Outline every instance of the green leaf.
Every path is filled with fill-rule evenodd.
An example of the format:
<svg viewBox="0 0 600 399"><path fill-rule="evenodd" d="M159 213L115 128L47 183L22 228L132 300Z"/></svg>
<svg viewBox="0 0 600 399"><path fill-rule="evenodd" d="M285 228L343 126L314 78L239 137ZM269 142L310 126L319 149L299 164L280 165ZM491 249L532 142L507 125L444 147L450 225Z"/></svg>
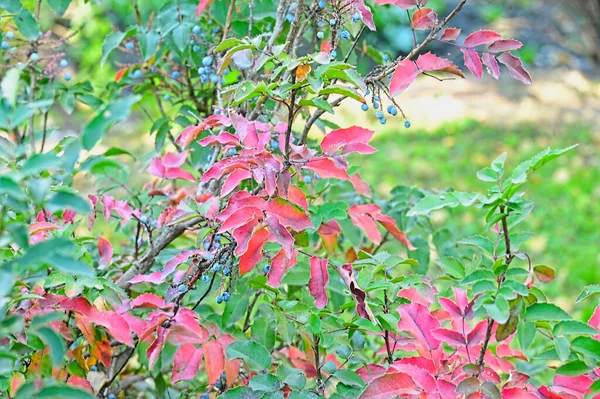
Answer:
<svg viewBox="0 0 600 399"><path fill-rule="evenodd" d="M521 321L517 329L517 337L519 341L520 347L523 350L529 349L529 348L533 341L535 337L537 331L534 323L531 322Z"/></svg>
<svg viewBox="0 0 600 399"><path fill-rule="evenodd" d="M469 237L465 238L459 241L458 244L469 245L477 247L489 254L492 254L494 250L494 244L489 238L479 235Z"/></svg>
<svg viewBox="0 0 600 399"><path fill-rule="evenodd" d="M223 327L227 328L231 326L241 319L244 315L248 308L249 300L247 295L233 295L230 299L226 304L222 316L222 323Z"/></svg>
<svg viewBox="0 0 600 399"><path fill-rule="evenodd" d="M584 288L581 293L578 297L576 301L578 303L582 301L588 297L595 294L599 294L600 292L600 285L589 285Z"/></svg>
<svg viewBox="0 0 600 399"><path fill-rule="evenodd" d="M55 386L45 387L40 390L35 396L36 399L94 399L97 397L91 394L90 392L82 389L70 386Z"/></svg>
<svg viewBox="0 0 600 399"><path fill-rule="evenodd" d="M237 38L228 38L224 40L216 47L215 46L214 52L216 53L227 50L235 46L240 45L244 43L243 41Z"/></svg>
<svg viewBox="0 0 600 399"><path fill-rule="evenodd" d="M21 173L24 175L35 175L40 173L49 169L55 169L62 165L61 159L54 153L46 153L42 154L36 154L30 157L24 164L21 169Z"/></svg>
<svg viewBox="0 0 600 399"><path fill-rule="evenodd" d="M133 105L138 102L142 97L138 95L134 95L127 97L118 99L99 112L93 119L84 126L82 134L82 143L84 149L89 150L101 139L106 130L108 130L112 125L125 119L130 115Z"/></svg>
<svg viewBox="0 0 600 399"><path fill-rule="evenodd" d="M348 97L356 100L362 103L364 102L364 98L359 94L350 89L338 86L330 86L323 89L319 92L319 96L322 96L332 94L336 94Z"/></svg>
<svg viewBox="0 0 600 399"><path fill-rule="evenodd" d="M269 374L263 375L258 375L253 378L249 381L249 386L256 392L262 393L279 391L282 386L281 382L275 375Z"/></svg>
<svg viewBox="0 0 600 399"><path fill-rule="evenodd" d="M347 385L359 388L361 388L364 386L364 382L362 378L355 372L351 370L347 369L339 369L334 374L336 378L344 384Z"/></svg>
<svg viewBox="0 0 600 399"><path fill-rule="evenodd" d="M78 195L68 192L64 191L60 191L55 193L49 201L47 205L48 209L53 213L59 210L70 209L75 211L79 213L88 213L91 209L89 202Z"/></svg>
<svg viewBox="0 0 600 399"><path fill-rule="evenodd" d="M589 325L585 323L579 321L573 320L566 320L558 323L554 326L553 331L553 336L564 335L593 335L597 334L597 330Z"/></svg>
<svg viewBox="0 0 600 399"><path fill-rule="evenodd" d="M504 152L492 162L491 167L492 170L497 173L501 175L504 168L504 164L507 156L507 152Z"/></svg>
<svg viewBox="0 0 600 399"><path fill-rule="evenodd" d="M477 178L482 181L487 182L496 182L498 178L498 173L491 168L487 167L477 172Z"/></svg>
<svg viewBox="0 0 600 399"><path fill-rule="evenodd" d="M22 2L19 0L0 0L0 8L4 9L6 12L11 13L15 13L19 12L22 8Z"/></svg>
<svg viewBox="0 0 600 399"><path fill-rule="evenodd" d="M174 42L178 50L183 53L188 45L189 39L189 28L184 24L179 24L172 32L173 42Z"/></svg>
<svg viewBox="0 0 600 399"><path fill-rule="evenodd" d="M449 207L453 208L459 206L460 202L454 194L450 193L444 193L436 195L429 195L420 200L407 214L409 216L427 215L432 211L441 209Z"/></svg>
<svg viewBox="0 0 600 399"><path fill-rule="evenodd" d="M486 310L489 316L499 324L504 324L508 321L510 314L510 308L508 303L506 299L502 295L498 295L495 300L494 304L483 304L483 306Z"/></svg>
<svg viewBox="0 0 600 399"><path fill-rule="evenodd" d="M21 71L17 68L10 68L6 73L3 79L1 84L2 94L2 98L6 99L10 105L14 107L16 104L16 100L17 98Z"/></svg>
<svg viewBox="0 0 600 399"><path fill-rule="evenodd" d="M450 274L453 277L457 279L461 279L465 277L465 268L461 261L453 257L446 257L435 260L435 263L439 266L446 272Z"/></svg>
<svg viewBox="0 0 600 399"><path fill-rule="evenodd" d="M54 365L57 366L61 365L66 352L66 345L64 341L52 328L48 327L42 327L37 330L37 332L46 345L50 348L50 356Z"/></svg>
<svg viewBox="0 0 600 399"><path fill-rule="evenodd" d="M589 373L590 367L586 363L580 360L576 360L562 365L556 369L556 374L570 376L577 376Z"/></svg>
<svg viewBox="0 0 600 399"><path fill-rule="evenodd" d="M22 190L18 183L17 183L8 176L0 176L0 194L7 194L12 197L18 200L22 200L26 198L25 194Z"/></svg>
<svg viewBox="0 0 600 399"><path fill-rule="evenodd" d="M228 390L219 396L217 397L220 399L256 399L257 397L251 388L247 386L240 386L235 388Z"/></svg>
<svg viewBox="0 0 600 399"><path fill-rule="evenodd" d="M160 35L152 30L145 33L138 35L138 41L140 46L140 50L143 57L144 57L144 61L148 61L156 52L160 41Z"/></svg>
<svg viewBox="0 0 600 399"><path fill-rule="evenodd" d="M102 48L102 56L100 64L102 67L110 54L121 44L124 39L136 33L136 28L132 27L125 32L112 32L105 37Z"/></svg>
<svg viewBox="0 0 600 399"><path fill-rule="evenodd" d="M48 0L48 3L57 15L61 16L65 13L69 6L71 2L71 0Z"/></svg>
<svg viewBox="0 0 600 399"><path fill-rule="evenodd" d="M0 350L0 376L8 375L12 373L17 358L16 354L4 350Z"/></svg>
<svg viewBox="0 0 600 399"><path fill-rule="evenodd" d="M495 281L496 277L490 270L482 269L478 269L473 272L465 277L461 282L460 284L462 285L469 284L482 280L490 280Z"/></svg>
<svg viewBox="0 0 600 399"><path fill-rule="evenodd" d="M13 19L16 24L19 31L25 37L30 40L34 40L38 38L40 30L37 22L31 13L27 9L22 9Z"/></svg>
<svg viewBox="0 0 600 399"><path fill-rule="evenodd" d="M93 277L95 273L93 268L88 264L78 260L69 257L54 253L52 253L46 256L46 261L53 266L66 273L75 275L79 275L89 277Z"/></svg>
<svg viewBox="0 0 600 399"><path fill-rule="evenodd" d="M529 321L553 321L570 320L571 316L566 312L559 307L555 305L547 303L536 303L527 308L525 318Z"/></svg>
<svg viewBox="0 0 600 399"><path fill-rule="evenodd" d="M600 360L600 341L592 338L588 337L581 336L576 338L571 342L571 346L573 350L580 352L588 356L596 358L596 360Z"/></svg>
<svg viewBox="0 0 600 399"><path fill-rule="evenodd" d="M479 391L480 387L480 383L478 379L475 377L470 377L465 379L460 382L456 389L456 393L468 395L475 392Z"/></svg>
<svg viewBox="0 0 600 399"><path fill-rule="evenodd" d="M236 341L226 347L226 356L230 359L241 359L245 361L252 370L259 371L269 368L272 362L271 355L265 348L265 347L254 341L250 340L246 341Z"/></svg>
<svg viewBox="0 0 600 399"><path fill-rule="evenodd" d="M559 358L562 362L564 362L568 360L570 355L570 343L568 339L563 336L555 336L554 339L554 343L557 354Z"/></svg>

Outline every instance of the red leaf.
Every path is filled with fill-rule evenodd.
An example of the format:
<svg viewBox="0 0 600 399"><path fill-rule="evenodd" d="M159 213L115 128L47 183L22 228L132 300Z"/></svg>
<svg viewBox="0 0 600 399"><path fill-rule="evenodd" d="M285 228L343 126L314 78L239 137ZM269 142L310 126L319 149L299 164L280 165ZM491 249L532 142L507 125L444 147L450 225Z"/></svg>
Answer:
<svg viewBox="0 0 600 399"><path fill-rule="evenodd" d="M455 41L461 33L461 29L459 28L453 28L449 27L448 29L447 27L441 37L441 40L448 41Z"/></svg>
<svg viewBox="0 0 600 399"><path fill-rule="evenodd" d="M231 173L227 178L223 184L221 193L221 197L224 197L238 187L239 183L244 180L250 179L252 177L252 173L248 170L241 169L237 169Z"/></svg>
<svg viewBox="0 0 600 399"><path fill-rule="evenodd" d="M168 306L165 303L163 298L157 296L157 295L149 293L145 293L137 297L131 301L131 308L136 308L140 307L145 308L164 308Z"/></svg>
<svg viewBox="0 0 600 399"><path fill-rule="evenodd" d="M237 210L224 221L220 228L218 232L221 233L236 229L242 226L247 224L250 220L264 216L262 210L256 207L251 206L247 206Z"/></svg>
<svg viewBox="0 0 600 399"><path fill-rule="evenodd" d="M441 341L445 342L454 346L462 346L466 345L465 337L461 334L459 332L442 328L439 328L432 331L432 336Z"/></svg>
<svg viewBox="0 0 600 399"><path fill-rule="evenodd" d="M501 35L496 32L489 30L480 30L469 35L465 40L464 45L469 48L473 48L485 44L489 44L501 39Z"/></svg>
<svg viewBox="0 0 600 399"><path fill-rule="evenodd" d="M100 257L99 262L100 266L106 267L106 266L110 265L112 259L113 253L113 249L111 243L106 239L102 237L98 237L98 249Z"/></svg>
<svg viewBox="0 0 600 399"><path fill-rule="evenodd" d="M358 369L356 372L363 380L365 383L369 383L375 379L382 376L386 373L386 368L382 366L374 364L369 364Z"/></svg>
<svg viewBox="0 0 600 399"><path fill-rule="evenodd" d="M128 68L127 67L119 69L117 72L116 72L114 80L115 82L119 82L121 80Z"/></svg>
<svg viewBox="0 0 600 399"><path fill-rule="evenodd" d="M324 245L327 251L331 253L335 252L336 247L338 242L338 237L341 232L341 228L336 220L333 219L325 223L322 223L317 232L321 237L323 241Z"/></svg>
<svg viewBox="0 0 600 399"><path fill-rule="evenodd" d="M70 375L67 381L67 384L71 386L82 388L90 392L93 392L93 388L88 380L82 377L74 375ZM13 392L17 390L13 389Z"/></svg>
<svg viewBox="0 0 600 399"><path fill-rule="evenodd" d="M267 205L266 211L275 215L281 224L294 230L299 232L304 230L313 226L312 222L302 208L282 198L274 198Z"/></svg>
<svg viewBox="0 0 600 399"><path fill-rule="evenodd" d="M109 341L106 337L100 341L96 341L95 345L93 345L90 352L92 356L99 360L105 367L110 368L111 362L112 353L112 349Z"/></svg>
<svg viewBox="0 0 600 399"><path fill-rule="evenodd" d="M403 59L398 65L392 76L389 89L391 96L395 96L405 91L421 72L417 67L413 61L409 59Z"/></svg>
<svg viewBox="0 0 600 399"><path fill-rule="evenodd" d="M376 150L368 144L375 132L358 126L353 126L348 128L339 129L332 131L324 137L321 143L321 147L324 154L330 155L334 155L338 150L342 149L343 156L353 152L357 152L363 154L370 154L376 152ZM362 144L362 146L355 146L358 144Z"/></svg>
<svg viewBox="0 0 600 399"><path fill-rule="evenodd" d="M419 395L413 380L408 374L402 373L388 373L374 380L370 383L365 391L361 394L360 399L393 399L399 396L410 395Z"/></svg>
<svg viewBox="0 0 600 399"><path fill-rule="evenodd" d="M370 8L366 7L364 3L364 0L357 0L356 3L358 9L361 15L362 22L372 31L375 31L376 29L374 22L372 12L371 14Z"/></svg>
<svg viewBox="0 0 600 399"><path fill-rule="evenodd" d="M423 30L432 28L436 26L437 20L437 15L433 9L429 8L421 8L414 12L411 24L414 30Z"/></svg>
<svg viewBox="0 0 600 399"><path fill-rule="evenodd" d="M416 249L408 239L404 233L398 229L395 221L389 216L381 214L377 214L373 216L390 234L410 250L414 250Z"/></svg>
<svg viewBox="0 0 600 399"><path fill-rule="evenodd" d="M162 272L158 271L157 271L148 275L144 275L142 274L134 276L129 282L131 284L135 284L145 282L149 282L156 285L160 284L164 282L164 278L162 276Z"/></svg>
<svg viewBox="0 0 600 399"><path fill-rule="evenodd" d="M309 259L310 267L310 275L309 284L308 284L310 293L315 299L315 306L320 309L326 306L328 299L326 289L329 279L327 267L328 261L327 259L321 259L317 257L312 257Z"/></svg>
<svg viewBox="0 0 600 399"><path fill-rule="evenodd" d="M296 186L292 185L290 185L288 189L288 200L293 203L299 206L306 211L308 211L308 205L306 197L304 193L301 189Z"/></svg>
<svg viewBox="0 0 600 399"><path fill-rule="evenodd" d="M257 263L262 259L262 249L264 245L268 239L269 235L268 231L264 228L263 228L253 234L248 243L248 248L246 252L239 258L240 266L240 274L244 274L252 270Z"/></svg>
<svg viewBox="0 0 600 399"><path fill-rule="evenodd" d="M196 18L199 18L202 13L208 4L211 0L200 0L200 1L196 9Z"/></svg>
<svg viewBox="0 0 600 399"><path fill-rule="evenodd" d="M275 216L270 216L265 219L265 223L267 224L269 233L269 241L278 243L281 245L287 256L291 258L293 250L294 239L287 229L283 226Z"/></svg>
<svg viewBox="0 0 600 399"><path fill-rule="evenodd" d="M288 347L281 351L288 356L286 357L289 359L293 366L302 370L305 372L307 378L314 378L318 375L315 367L313 363L307 358L306 354L293 346Z"/></svg>
<svg viewBox="0 0 600 399"><path fill-rule="evenodd" d="M169 335L169 330L159 326L157 329L157 337L150 346L147 351L147 355L149 362L149 369L153 370L159 357L166 340L168 333Z"/></svg>
<svg viewBox="0 0 600 399"><path fill-rule="evenodd" d="M521 388L504 388L501 392L501 397L504 399L539 399L537 398L539 397L532 393L528 392Z"/></svg>
<svg viewBox="0 0 600 399"><path fill-rule="evenodd" d="M532 80L530 75L524 68L521 60L510 53L506 52L498 56L498 60L505 65L508 69L510 74L513 78L522 82L525 84L532 84Z"/></svg>
<svg viewBox="0 0 600 399"><path fill-rule="evenodd" d="M593 314L590 318L588 322L589 325L597 330L599 333L598 335L594 336L595 339L600 340L600 306L597 306Z"/></svg>
<svg viewBox="0 0 600 399"><path fill-rule="evenodd" d="M476 345L484 339L486 333L487 325L486 321L479 322L467 336L467 346L471 347Z"/></svg>
<svg viewBox="0 0 600 399"><path fill-rule="evenodd" d="M362 179L358 173L356 173L350 177L350 181L354 188L357 193L364 196L368 198L371 198L371 193L370 186Z"/></svg>
<svg viewBox="0 0 600 399"><path fill-rule="evenodd" d="M277 288L281 286L283 276L287 270L296 265L297 260L297 256L298 250L293 251L291 259L288 258L282 248L273 258L271 264L270 270L267 276L268 278L267 284L273 288Z"/></svg>
<svg viewBox="0 0 600 399"><path fill-rule="evenodd" d="M192 344L186 343L179 348L175 354L174 359L171 381L171 383L175 383L179 381L193 379L198 372L203 355L202 349L195 348Z"/></svg>
<svg viewBox="0 0 600 399"><path fill-rule="evenodd" d="M483 72L483 68L481 60L479 56L475 50L471 49L465 49L461 49L464 56L464 62L468 69L479 79L482 77Z"/></svg>
<svg viewBox="0 0 600 399"><path fill-rule="evenodd" d="M239 138L228 132L223 132L218 135L214 135L208 136L198 142L199 145L203 147L208 146L222 145L223 146L227 145L236 146L236 147L240 145Z"/></svg>
<svg viewBox="0 0 600 399"><path fill-rule="evenodd" d="M489 51L496 53L506 51L516 50L522 47L523 44L520 41L512 39L507 39L503 40L498 40L492 43L488 48Z"/></svg>
<svg viewBox="0 0 600 399"><path fill-rule="evenodd" d="M414 303L402 305L398 308L401 318L398 324L398 329L401 331L406 331L412 334L423 346L431 351L438 348L440 344L439 340L432 336L432 331L441 327L438 320L434 318L426 307L420 304Z"/></svg>
<svg viewBox="0 0 600 399"><path fill-rule="evenodd" d="M184 250L174 257L167 261L165 265L162 270L162 277L163 279L170 275L175 269L185 262L191 257L195 255L205 254L207 251L197 250Z"/></svg>
<svg viewBox="0 0 600 399"><path fill-rule="evenodd" d="M436 381L433 376L429 371L418 366L413 364L401 363L395 362L389 370L399 371L411 376L415 383L419 386L426 392L429 394L434 394L438 393Z"/></svg>
<svg viewBox="0 0 600 399"><path fill-rule="evenodd" d="M390 217L381 213L381 208L374 204L370 204L360 205L356 204L349 208L348 213L354 225L364 230L370 240L376 244L381 243L381 235L375 223L375 219L398 240L408 247L410 250L415 249L402 231L398 229L394 220Z"/></svg>
<svg viewBox="0 0 600 399"><path fill-rule="evenodd" d="M338 271L353 297L356 304L356 309L359 316L375 323L375 318L366 300L366 292L359 287L354 274L354 271L351 264L344 264Z"/></svg>
<svg viewBox="0 0 600 399"><path fill-rule="evenodd" d="M495 56L489 53L484 53L482 57L483 64L486 65L488 72L491 76L497 80L499 79L500 73L500 69L497 60Z"/></svg>
<svg viewBox="0 0 600 399"><path fill-rule="evenodd" d="M348 180L349 178L345 168L343 168L340 164L335 162L330 158L320 157L311 159L306 165L305 168L312 170L323 178L335 178L343 180Z"/></svg>
<svg viewBox="0 0 600 399"><path fill-rule="evenodd" d="M185 148L207 127L204 123L199 125L191 125L185 128L180 134L176 140L177 143L182 145L183 148Z"/></svg>
<svg viewBox="0 0 600 399"><path fill-rule="evenodd" d="M215 384L220 378L224 370L225 365L224 360L224 353L222 345L216 340L212 340L205 343L203 345L205 356L204 356L206 372L209 384Z"/></svg>
<svg viewBox="0 0 600 399"><path fill-rule="evenodd" d="M409 9L413 8L417 6L422 7L426 5L428 1L429 0L374 0L379 4L392 4L392 3L399 7L403 9Z"/></svg>
<svg viewBox="0 0 600 399"><path fill-rule="evenodd" d="M239 375L241 363L241 359L228 359L225 355L225 373L228 381L235 381ZM227 348L231 343L236 342L232 335L225 334L220 336L217 340L221 345L225 354Z"/></svg>
<svg viewBox="0 0 600 399"><path fill-rule="evenodd" d="M168 341L176 345L180 345L185 343L194 344L201 344L208 341L210 335L208 331L199 324L198 315L192 310L185 308L181 308L173 320L170 330L171 330Z"/></svg>

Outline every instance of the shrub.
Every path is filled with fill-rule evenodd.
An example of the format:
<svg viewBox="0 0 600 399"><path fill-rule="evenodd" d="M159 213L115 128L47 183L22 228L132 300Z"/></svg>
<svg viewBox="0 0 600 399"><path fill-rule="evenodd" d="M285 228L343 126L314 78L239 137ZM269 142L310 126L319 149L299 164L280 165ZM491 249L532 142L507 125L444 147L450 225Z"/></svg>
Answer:
<svg viewBox="0 0 600 399"><path fill-rule="evenodd" d="M481 79L484 65L491 76L499 80L501 63L513 78L530 85L532 79L513 53L522 43L486 29L465 35L449 24L467 0L440 16L422 0L376 0L369 8L362 0L300 1L167 1L157 6L135 3L136 24L113 31L103 41L101 60L119 66L113 81L102 88L78 78L75 63L65 57L64 47L71 34L59 35L61 28L40 33L41 16L66 13L70 1L36 2L32 10L15 1L4 1L0 125L2 133L0 233L2 264L0 268L0 388L11 398L163 397L280 398L583 398L600 390L596 369L600 358L599 309L586 325L546 299L541 286L555 278L552 267L537 264L519 246L532 235L518 228L534 207L523 192L530 174L567 151L546 149L508 173L504 153L476 175L490 186L485 193L431 192L398 185L387 198L377 198L346 159L347 154L371 155L373 130L358 126L338 126L322 117L344 101L376 115L380 122L411 128L396 98L420 75L465 77L458 65L427 50L432 41L461 53L466 69ZM398 8L406 10L414 41L413 51L395 57L379 52L362 39L365 30L375 30L373 15ZM463 239L433 228L428 216L432 211L460 206L476 207L483 218L481 234ZM138 155L127 142L111 148L99 144L112 126L125 123L131 113L150 117L154 148ZM94 113L76 135L52 136L64 117L76 121L88 106ZM524 355L532 344L539 349L535 364ZM584 289L579 302L600 290L593 286ZM435 254L435 267L427 271L431 254Z"/></svg>

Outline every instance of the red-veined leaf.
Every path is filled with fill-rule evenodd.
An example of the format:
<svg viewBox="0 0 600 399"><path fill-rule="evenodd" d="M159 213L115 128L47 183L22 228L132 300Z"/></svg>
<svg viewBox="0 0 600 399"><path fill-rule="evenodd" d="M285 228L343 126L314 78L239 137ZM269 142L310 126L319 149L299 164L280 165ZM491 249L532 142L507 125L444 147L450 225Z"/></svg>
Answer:
<svg viewBox="0 0 600 399"><path fill-rule="evenodd" d="M516 50L522 47L523 44L520 41L512 39L504 39L502 40L498 40L492 43L488 48L488 50L494 53L499 53L499 52Z"/></svg>
<svg viewBox="0 0 600 399"><path fill-rule="evenodd" d="M240 274L244 274L252 270L257 263L262 259L262 249L268 239L269 235L268 231L264 227L253 234L248 243L248 247L246 252L239 258L240 266Z"/></svg>
<svg viewBox="0 0 600 399"><path fill-rule="evenodd" d="M441 341L449 344L452 346L462 346L466 345L466 341L465 337L461 334L459 332L442 328L439 328L432 331L432 336Z"/></svg>
<svg viewBox="0 0 600 399"><path fill-rule="evenodd" d="M521 60L510 53L506 52L497 57L499 61L505 65L508 69L510 74L513 78L522 82L525 84L532 84L532 80L530 75L524 68Z"/></svg>
<svg viewBox="0 0 600 399"><path fill-rule="evenodd" d="M440 328L440 324L438 320L434 318L426 307L418 303L404 304L398 308L401 318L398 324L398 329L401 331L406 331L412 334L422 345L430 351L438 348L441 342L432 335L433 330Z"/></svg>
<svg viewBox="0 0 600 399"><path fill-rule="evenodd" d="M460 50L464 56L464 62L467 67L473 74L475 76L479 79L482 77L483 72L483 68L481 60L478 54L475 50L471 49L464 49L464 48Z"/></svg>
<svg viewBox="0 0 600 399"><path fill-rule="evenodd" d="M461 33L461 29L459 28L455 28L449 27L448 29L447 27L441 37L441 40L448 41L455 41Z"/></svg>
<svg viewBox="0 0 600 399"><path fill-rule="evenodd" d="M175 354L171 379L171 383L175 383L179 381L193 379L198 372L203 355L203 350L194 347L192 344L186 343L179 348Z"/></svg>
<svg viewBox="0 0 600 399"><path fill-rule="evenodd" d="M100 257L99 262L100 266L105 267L111 264L113 253L113 249L111 243L106 239L102 237L98 237L98 249Z"/></svg>
<svg viewBox="0 0 600 399"><path fill-rule="evenodd" d="M436 26L437 20L437 15L433 9L429 8L420 8L414 12L411 23L412 28L416 30L421 30L430 29Z"/></svg>
<svg viewBox="0 0 600 399"><path fill-rule="evenodd" d="M501 39L501 35L496 32L489 30L479 30L481 31L474 32L467 37L464 42L464 45L469 48L473 48L485 44L489 44Z"/></svg>
<svg viewBox="0 0 600 399"><path fill-rule="evenodd" d="M299 206L306 211L308 211L308 205L306 197L303 191L298 187L291 184L288 189L288 200L293 203Z"/></svg>
<svg viewBox="0 0 600 399"><path fill-rule="evenodd" d="M309 259L310 267L310 275L309 284L308 284L310 293L315 299L315 306L320 309L326 306L328 299L326 289L329 279L328 271L327 267L328 261L327 259L321 259L317 257L312 257Z"/></svg>
<svg viewBox="0 0 600 399"><path fill-rule="evenodd" d="M361 394L360 399L392 399L402 395L418 395L418 391L415 386L413 379L407 373L388 373L374 380L370 383L365 391Z"/></svg>

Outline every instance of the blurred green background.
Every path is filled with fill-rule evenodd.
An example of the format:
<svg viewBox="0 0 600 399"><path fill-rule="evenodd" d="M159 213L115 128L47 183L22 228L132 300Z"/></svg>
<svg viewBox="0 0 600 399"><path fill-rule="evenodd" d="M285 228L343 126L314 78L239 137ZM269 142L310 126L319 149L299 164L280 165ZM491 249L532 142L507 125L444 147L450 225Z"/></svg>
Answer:
<svg viewBox="0 0 600 399"><path fill-rule="evenodd" d="M514 166L548 146L558 148L580 143L578 148L537 173L526 187L527 197L536 202L536 207L524 228L537 233L525 246L536 264L547 264L557 269L557 279L549 285L550 296L567 310L573 309L574 299L585 285L600 283L600 94L599 71L600 36L599 17L585 8L597 4L598 0L511 0L503 1L471 0L452 24L468 32L483 28L494 29L506 37L516 37L526 44L519 52L534 80L533 86L525 86L509 78L504 68L499 83L486 76L480 83L470 74L464 79L440 82L424 76L396 99L413 125L405 130L403 119L390 117L386 125L380 125L372 112L361 112L359 103L347 102L328 118L343 126L358 124L376 130L374 145L379 150L377 154L353 159L353 164L362 166L361 175L380 195L385 196L397 185L415 185L426 190L449 189L469 191L485 188L474 174L501 153L508 152L508 167ZM133 2L116 0L85 2L81 0L74 3L54 28L62 33L77 32L65 45L73 74L79 82L91 78L100 88L112 79L116 69L138 61L124 53L116 54L111 65L99 67L103 38L114 29L122 29L135 22ZM378 31L367 33L364 37L374 48L393 57L410 50L412 36L403 11L386 5L385 12L375 12ZM122 146L135 153L142 148L152 148L153 141L149 134L151 122L143 112L137 112L129 121L114 127L103 144ZM458 237L481 233L484 214L473 210L456 209L435 213L432 218L436 226L450 228ZM433 43L432 50L462 65L458 50ZM65 115L60 132L77 131L84 121ZM140 0L138 4L144 21L148 18L149 10L160 5L160 0ZM457 3L453 0L429 0L442 16ZM373 62L359 52L355 61L363 73L373 66ZM587 315L593 304L585 303L579 308ZM46 29L54 23L54 15L49 14ZM150 107L144 111L151 115L158 111Z"/></svg>

